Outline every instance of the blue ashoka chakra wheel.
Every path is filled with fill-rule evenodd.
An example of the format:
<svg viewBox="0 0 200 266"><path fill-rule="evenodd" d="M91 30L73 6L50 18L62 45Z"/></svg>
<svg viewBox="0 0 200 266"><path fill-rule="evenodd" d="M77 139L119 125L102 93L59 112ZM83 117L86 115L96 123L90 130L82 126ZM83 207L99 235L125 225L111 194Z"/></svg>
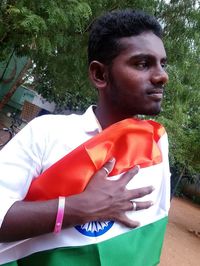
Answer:
<svg viewBox="0 0 200 266"><path fill-rule="evenodd" d="M97 237L104 234L105 233L113 226L114 222L115 221L106 221L102 222L96 221L92 221L94 222L85 223L87 224L79 225L75 226L75 229L79 231L82 234L86 236L93 237Z"/></svg>

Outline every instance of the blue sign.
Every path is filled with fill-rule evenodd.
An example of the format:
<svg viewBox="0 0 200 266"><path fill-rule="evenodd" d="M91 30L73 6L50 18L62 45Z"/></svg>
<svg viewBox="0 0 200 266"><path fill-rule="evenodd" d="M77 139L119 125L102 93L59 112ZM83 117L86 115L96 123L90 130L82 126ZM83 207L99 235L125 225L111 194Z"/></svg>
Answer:
<svg viewBox="0 0 200 266"><path fill-rule="evenodd" d="M98 221L92 221L94 222L85 223L87 224L79 225L75 226L75 230L76 229L82 234L86 236L93 237L97 237L104 234L113 226L114 222L115 221L104 221L102 222Z"/></svg>

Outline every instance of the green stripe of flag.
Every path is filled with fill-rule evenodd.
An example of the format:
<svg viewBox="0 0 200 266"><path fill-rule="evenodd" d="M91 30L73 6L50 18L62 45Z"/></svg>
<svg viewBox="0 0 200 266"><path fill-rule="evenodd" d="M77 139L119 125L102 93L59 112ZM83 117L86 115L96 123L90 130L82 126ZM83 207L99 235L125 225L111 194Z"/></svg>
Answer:
<svg viewBox="0 0 200 266"><path fill-rule="evenodd" d="M123 234L108 240L95 244L79 247L61 248L43 252L39 252L18 261L18 264L14 262L3 265L6 266L80 266L151 266L159 264L161 250L163 242L167 221L167 217L155 222Z"/></svg>

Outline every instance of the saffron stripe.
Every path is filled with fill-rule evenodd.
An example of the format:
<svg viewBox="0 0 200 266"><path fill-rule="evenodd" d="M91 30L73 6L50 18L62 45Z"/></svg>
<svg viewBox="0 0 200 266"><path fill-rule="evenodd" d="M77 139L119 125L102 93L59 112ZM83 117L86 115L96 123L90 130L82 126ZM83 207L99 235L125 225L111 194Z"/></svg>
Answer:
<svg viewBox="0 0 200 266"><path fill-rule="evenodd" d="M117 175L130 169L135 165L139 165L143 168L158 164L162 162L162 155L157 143L160 138L165 132L164 128L159 124L153 121L150 123L144 120L126 119L109 127L68 154L45 171L33 181L26 197L26 200L40 200L57 198L60 196L65 196L79 193L83 191L93 174L99 169L112 157L116 157L116 163L112 172L111 176Z"/></svg>

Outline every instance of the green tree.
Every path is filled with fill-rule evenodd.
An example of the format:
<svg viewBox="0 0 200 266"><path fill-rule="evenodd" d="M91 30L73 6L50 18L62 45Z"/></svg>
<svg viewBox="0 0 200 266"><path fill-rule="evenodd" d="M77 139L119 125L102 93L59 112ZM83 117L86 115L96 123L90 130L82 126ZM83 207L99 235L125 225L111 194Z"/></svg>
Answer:
<svg viewBox="0 0 200 266"><path fill-rule="evenodd" d="M188 177L189 180L193 182L199 182L200 176L200 159L199 155L200 149L200 92L199 88L200 84L199 68L200 56L200 34L199 30L200 22L200 12L198 2L200 1L183 1L172 1L167 5L166 3L160 12L161 18L164 18L165 40L165 44L167 49L169 61L169 66L168 70L170 78L170 81L167 87L163 111L160 119L165 125L169 131L171 168L175 178L175 182L177 182L179 176Z"/></svg>
<svg viewBox="0 0 200 266"><path fill-rule="evenodd" d="M80 85L79 79L83 83L78 74L83 71L82 65L84 64L82 58L85 56L82 52L85 46L84 41L84 31L89 22L92 12L90 6L85 1L67 0L53 1L49 0L33 1L25 0L7 0L0 2L0 61L6 60L13 52L19 56L26 56L31 59L33 64L31 73L35 78L34 87L50 100L60 103L67 102L69 106L75 106L75 103L71 104L72 98L76 102L79 97ZM78 84L76 90L76 94L73 86L68 85Z"/></svg>

